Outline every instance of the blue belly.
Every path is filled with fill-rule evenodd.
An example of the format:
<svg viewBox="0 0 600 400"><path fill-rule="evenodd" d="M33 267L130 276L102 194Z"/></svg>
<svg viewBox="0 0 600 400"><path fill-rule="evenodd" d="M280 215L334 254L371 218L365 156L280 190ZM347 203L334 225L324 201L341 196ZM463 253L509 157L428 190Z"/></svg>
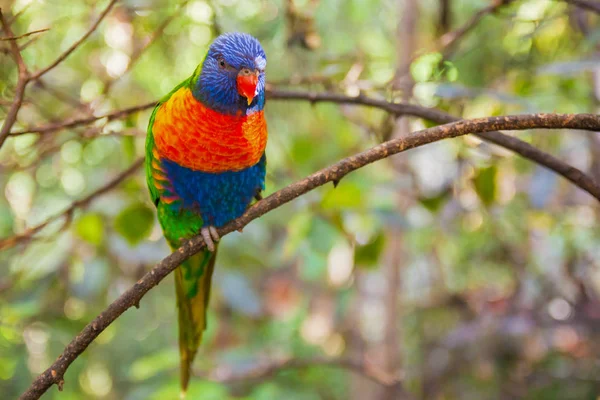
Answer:
<svg viewBox="0 0 600 400"><path fill-rule="evenodd" d="M221 226L243 214L257 192L264 189L266 158L264 154L260 161L253 166L240 171L217 173L209 173L188 169L166 159L162 159L162 164L172 184L175 194L182 200L172 206L192 210L198 210L205 225Z"/></svg>

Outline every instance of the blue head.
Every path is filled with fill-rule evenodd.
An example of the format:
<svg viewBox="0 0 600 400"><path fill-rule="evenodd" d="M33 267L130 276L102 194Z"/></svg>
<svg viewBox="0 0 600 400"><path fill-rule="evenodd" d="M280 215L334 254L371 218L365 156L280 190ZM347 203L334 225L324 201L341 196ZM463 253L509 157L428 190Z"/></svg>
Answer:
<svg viewBox="0 0 600 400"><path fill-rule="evenodd" d="M248 34L238 32L222 34L211 45L204 61L199 75L193 85L192 90L194 97L216 111L227 114L250 113L263 109L265 98L265 77L266 57L265 53L257 39Z"/></svg>

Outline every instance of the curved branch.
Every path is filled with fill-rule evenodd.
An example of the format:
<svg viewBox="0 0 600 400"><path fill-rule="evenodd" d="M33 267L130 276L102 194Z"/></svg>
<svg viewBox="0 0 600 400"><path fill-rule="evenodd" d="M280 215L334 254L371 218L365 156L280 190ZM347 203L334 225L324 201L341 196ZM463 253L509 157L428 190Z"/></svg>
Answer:
<svg viewBox="0 0 600 400"><path fill-rule="evenodd" d="M497 131L474 133L479 138L510 150L559 174L600 201L600 185L591 177L582 171L564 162L550 154L546 153L527 143L515 137L509 136ZM323 102L331 102L341 104L352 104L368 106L381 109L398 116L409 115L418 117L438 123L447 123L461 120L440 110L402 103L392 103L362 96L354 97L330 93L316 93L289 91L278 91L272 90L268 92L270 99L301 100L306 100L312 103Z"/></svg>
<svg viewBox="0 0 600 400"><path fill-rule="evenodd" d="M242 216L217 229L221 237L236 230L242 230L248 223L306 193L329 182L338 182L349 173L374 162L413 148L444 139L472 133L479 133L499 130L550 129L576 129L596 131L600 130L600 116L591 114L534 114L464 120L419 131L407 136L385 142L370 149L342 160L278 191L259 201L248 209ZM201 236L197 236L184 243L181 247L165 258L149 271L134 285L123 293L91 322L68 344L63 352L47 370L37 377L27 391L20 396L19 400L36 400L54 384L61 388L64 383L63 376L70 365L95 339L105 329L130 307L138 305L143 296L185 260L205 247Z"/></svg>

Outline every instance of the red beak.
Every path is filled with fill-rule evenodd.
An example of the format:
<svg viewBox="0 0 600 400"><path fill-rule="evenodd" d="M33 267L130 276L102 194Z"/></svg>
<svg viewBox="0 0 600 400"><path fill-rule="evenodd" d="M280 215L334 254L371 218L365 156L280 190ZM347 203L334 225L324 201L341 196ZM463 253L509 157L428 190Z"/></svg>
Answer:
<svg viewBox="0 0 600 400"><path fill-rule="evenodd" d="M258 81L258 75L254 73L247 74L243 74L240 72L237 77L237 87L238 93L242 96L246 97L249 106L252 102L256 92L256 88Z"/></svg>

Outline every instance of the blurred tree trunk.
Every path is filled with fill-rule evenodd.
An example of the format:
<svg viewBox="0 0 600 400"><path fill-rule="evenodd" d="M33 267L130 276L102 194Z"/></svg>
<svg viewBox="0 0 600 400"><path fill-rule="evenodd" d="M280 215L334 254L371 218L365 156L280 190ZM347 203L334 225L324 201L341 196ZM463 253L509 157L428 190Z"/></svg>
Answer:
<svg viewBox="0 0 600 400"><path fill-rule="evenodd" d="M403 311L400 303L401 277L401 270L406 261L406 253L403 248L404 236L403 227L396 224L388 227L387 236L388 240L385 252L384 271L387 291L385 295L385 333L382 353L383 357L382 364L386 372L393 375L399 375L401 364L401 331L400 327ZM397 68L393 88L402 91L402 101L407 102L411 99L414 82L411 77L410 72L411 61L417 45L417 30L419 15L418 0L399 0L398 5L397 48ZM410 132L409 120L405 118L397 118L394 128L393 137L407 136ZM406 157L391 157L391 161L398 177L411 173L406 162ZM397 211L399 215L405 215L410 203L407 193L397 193ZM402 398L402 394L397 388L393 387L382 391L381 400L396 400Z"/></svg>

